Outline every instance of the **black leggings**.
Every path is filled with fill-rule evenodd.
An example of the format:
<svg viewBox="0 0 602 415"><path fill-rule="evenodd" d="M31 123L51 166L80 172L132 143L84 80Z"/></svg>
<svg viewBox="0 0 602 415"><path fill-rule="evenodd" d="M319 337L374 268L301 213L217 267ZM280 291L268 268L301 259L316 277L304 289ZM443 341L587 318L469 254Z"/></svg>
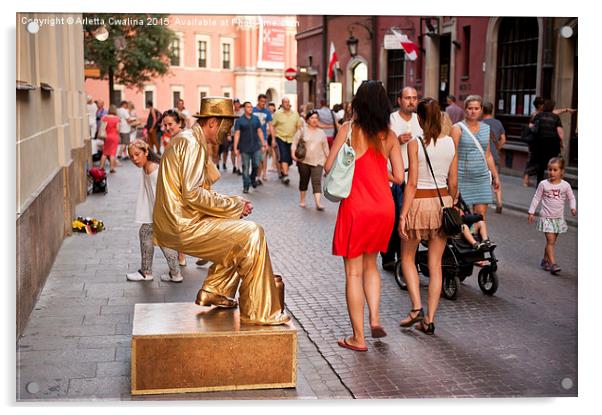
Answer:
<svg viewBox="0 0 602 415"><path fill-rule="evenodd" d="M316 166L312 166L305 164L301 162L298 162L298 168L300 176L299 187L300 191L308 191L308 184L311 176L312 187L313 193L321 193L321 179L323 168L324 167L320 165Z"/></svg>

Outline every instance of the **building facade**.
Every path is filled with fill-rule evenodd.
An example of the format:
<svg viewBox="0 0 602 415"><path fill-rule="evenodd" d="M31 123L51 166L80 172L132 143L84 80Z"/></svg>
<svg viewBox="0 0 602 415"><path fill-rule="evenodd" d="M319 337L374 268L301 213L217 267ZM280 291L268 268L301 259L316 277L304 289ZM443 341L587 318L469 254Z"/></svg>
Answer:
<svg viewBox="0 0 602 415"><path fill-rule="evenodd" d="M255 102L259 93L267 93L269 101L279 102L285 95L296 105L296 81L286 81L284 71L290 67L296 68L296 48L295 35L297 30L295 17L286 16L259 16L169 15L169 27L179 36L172 46L177 56L170 62L171 66L168 74L145 85L143 90L116 85L115 103L123 99L134 103L138 117L145 119L148 113L145 107L146 101L152 100L155 107L163 111L174 107L177 99L183 99L190 114L197 113L202 96L225 96ZM108 102L108 79L86 78L86 92L93 97Z"/></svg>
<svg viewBox="0 0 602 415"><path fill-rule="evenodd" d="M299 29L296 37L299 63L298 94L300 104L326 98L331 105L344 101L350 101L358 84L364 79L377 79L383 82L393 105L397 94L406 85L414 86L422 97L429 96L438 99L442 107L446 106L445 97L455 95L460 102L469 95L476 94L493 103L496 117L504 124L508 139L502 153L502 168L506 173L521 174L527 160L528 148L520 139L522 127L526 124L533 109L532 103L536 95L555 100L557 108L578 108L577 91L577 49L578 27L576 18L504 17L367 16L298 16ZM561 114L565 135L564 155L569 162L569 174L576 175L577 159L577 115ZM420 48L416 61L407 60L399 42L395 42L394 33L404 34ZM333 79L326 80L331 43L335 48L339 63ZM351 40L356 40L357 53L352 57L350 49ZM338 83L337 89L331 86Z"/></svg>
<svg viewBox="0 0 602 415"><path fill-rule="evenodd" d="M84 89L83 28L80 24L38 25L28 25L35 19L48 19L48 15L40 13L17 13L16 36L17 41L16 102L17 207L16 231L17 247L17 336L21 333L45 281L64 238L71 233L71 224L75 211L75 205L85 200L87 194L86 163L90 161L90 141ZM63 14L64 19L71 17L76 20L78 15Z"/></svg>

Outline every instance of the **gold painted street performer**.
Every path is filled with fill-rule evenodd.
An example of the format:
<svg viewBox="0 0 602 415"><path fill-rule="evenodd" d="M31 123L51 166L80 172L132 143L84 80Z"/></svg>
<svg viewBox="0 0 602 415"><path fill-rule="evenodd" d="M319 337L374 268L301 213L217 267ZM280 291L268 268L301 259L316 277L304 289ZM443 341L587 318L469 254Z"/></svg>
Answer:
<svg viewBox="0 0 602 415"><path fill-rule="evenodd" d="M229 132L236 117L231 99L219 97L202 98L200 112L194 115L198 122L191 130L184 130L174 137L162 158L157 184L153 218L154 228L154 241L157 245L174 249L192 256L213 262L206 279L194 302L202 306L237 307L235 296L240 281L240 318L243 323L271 325L285 324L291 318L283 312L283 305L275 281L263 228L256 223L241 219L252 212L253 207L250 201L238 196L226 196L211 190L211 185L221 177L207 150L209 144L215 145L220 144Z"/></svg>

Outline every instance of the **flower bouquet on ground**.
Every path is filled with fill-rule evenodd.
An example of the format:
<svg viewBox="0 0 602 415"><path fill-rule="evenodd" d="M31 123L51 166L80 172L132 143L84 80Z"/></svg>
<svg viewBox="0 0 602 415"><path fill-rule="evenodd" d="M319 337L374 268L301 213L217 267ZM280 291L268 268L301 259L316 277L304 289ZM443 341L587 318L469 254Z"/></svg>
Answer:
<svg viewBox="0 0 602 415"><path fill-rule="evenodd" d="M104 223L102 221L95 218L85 217L77 217L72 223L72 231L77 232L91 234L95 234L105 229Z"/></svg>

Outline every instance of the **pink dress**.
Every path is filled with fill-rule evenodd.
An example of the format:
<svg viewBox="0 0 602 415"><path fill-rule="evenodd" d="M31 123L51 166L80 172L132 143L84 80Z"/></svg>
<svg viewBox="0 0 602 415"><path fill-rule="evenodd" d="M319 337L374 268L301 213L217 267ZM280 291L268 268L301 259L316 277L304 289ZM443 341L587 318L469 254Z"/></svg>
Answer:
<svg viewBox="0 0 602 415"><path fill-rule="evenodd" d="M381 153L370 147L364 154L356 160L350 195L340 203L333 239L333 254L347 258L353 258L366 253L386 252L393 228L395 219L395 209L388 179L387 160Z"/></svg>
<svg viewBox="0 0 602 415"><path fill-rule="evenodd" d="M117 151L117 147L119 143L118 124L119 126L119 117L112 115L106 115L100 120L107 123L106 130L106 136L103 149L103 155L115 157Z"/></svg>

